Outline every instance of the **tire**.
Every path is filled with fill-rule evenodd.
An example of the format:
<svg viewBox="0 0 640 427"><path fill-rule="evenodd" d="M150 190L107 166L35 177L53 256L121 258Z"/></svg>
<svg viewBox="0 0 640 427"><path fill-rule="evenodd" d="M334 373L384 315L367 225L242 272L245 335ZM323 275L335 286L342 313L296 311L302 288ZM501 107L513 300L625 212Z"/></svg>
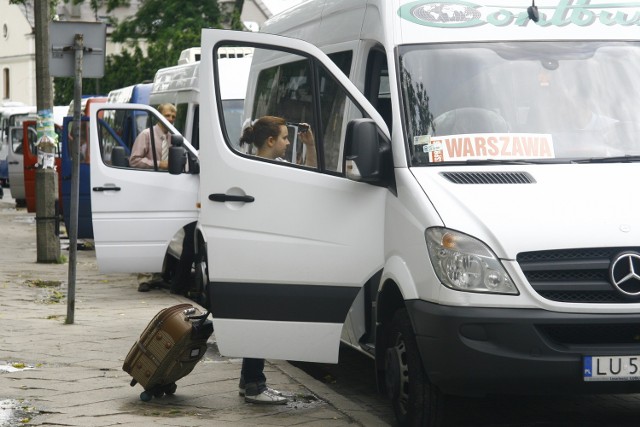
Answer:
<svg viewBox="0 0 640 427"><path fill-rule="evenodd" d="M429 381L422 364L414 332L406 309L401 309L396 312L387 330L385 350L385 380L387 392L392 404L396 418L400 426L408 426L435 427L443 425L444 419L444 398L441 392L433 385Z"/></svg>
<svg viewBox="0 0 640 427"><path fill-rule="evenodd" d="M172 283L173 278L177 273L178 260L171 254L167 253L164 260L162 269L162 273L161 273L163 281L168 284Z"/></svg>
<svg viewBox="0 0 640 427"><path fill-rule="evenodd" d="M164 386L164 393L168 395L174 395L177 389L177 385L175 383L171 383Z"/></svg>

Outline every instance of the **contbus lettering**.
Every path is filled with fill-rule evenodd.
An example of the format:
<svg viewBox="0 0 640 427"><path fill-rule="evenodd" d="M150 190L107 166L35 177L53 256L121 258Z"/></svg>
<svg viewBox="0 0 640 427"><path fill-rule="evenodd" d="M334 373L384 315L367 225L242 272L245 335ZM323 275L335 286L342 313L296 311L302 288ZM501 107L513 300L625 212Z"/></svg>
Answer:
<svg viewBox="0 0 640 427"><path fill-rule="evenodd" d="M501 6L483 6L461 0L453 1L421 0L401 6L398 10L398 14L401 18L420 25L443 28L465 28L476 27L488 24L498 27L513 25L518 26L526 26L531 22L526 9L528 5L524 2L524 6L514 7L508 4ZM540 18L536 25L564 27L570 24L583 27L592 25L597 21L606 26L618 25L625 26L640 25L640 12L636 12L631 16L627 12L616 9L628 9L640 6L640 2L599 4L591 4L591 0L559 0L555 7L539 7Z"/></svg>

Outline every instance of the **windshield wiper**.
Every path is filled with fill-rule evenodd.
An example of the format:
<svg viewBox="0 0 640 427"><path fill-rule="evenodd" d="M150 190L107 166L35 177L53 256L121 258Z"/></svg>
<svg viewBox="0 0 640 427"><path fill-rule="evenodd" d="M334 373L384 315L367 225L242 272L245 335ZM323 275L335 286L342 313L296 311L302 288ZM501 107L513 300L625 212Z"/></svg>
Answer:
<svg viewBox="0 0 640 427"><path fill-rule="evenodd" d="M640 155L623 155L625 156L603 157L595 157L583 159L576 159L572 160L572 163L623 163L640 162Z"/></svg>

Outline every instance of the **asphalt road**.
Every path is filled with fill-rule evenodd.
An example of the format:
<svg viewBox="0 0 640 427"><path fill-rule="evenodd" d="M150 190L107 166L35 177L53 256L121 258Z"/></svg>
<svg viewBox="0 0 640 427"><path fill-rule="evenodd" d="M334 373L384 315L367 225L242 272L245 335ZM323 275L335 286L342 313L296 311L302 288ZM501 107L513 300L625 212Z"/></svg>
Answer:
<svg viewBox="0 0 640 427"><path fill-rule="evenodd" d="M447 402L446 417L447 427L640 427L640 394L625 395L579 396L558 397L554 396L495 396L483 398L472 398L450 397ZM337 365L312 363L290 362L315 378L322 381L334 390L369 409L371 413L392 425L396 425L391 406L384 396L379 395L376 389L373 360L362 354L343 345L340 351L340 361Z"/></svg>

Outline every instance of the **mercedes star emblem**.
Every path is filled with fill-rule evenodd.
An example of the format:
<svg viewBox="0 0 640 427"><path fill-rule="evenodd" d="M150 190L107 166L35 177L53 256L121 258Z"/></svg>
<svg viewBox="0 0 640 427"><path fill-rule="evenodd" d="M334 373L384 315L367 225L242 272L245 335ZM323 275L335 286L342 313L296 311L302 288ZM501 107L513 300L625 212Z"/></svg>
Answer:
<svg viewBox="0 0 640 427"><path fill-rule="evenodd" d="M617 255L610 267L610 275L611 283L623 294L627 296L640 296L640 254L633 252L628 252Z"/></svg>

